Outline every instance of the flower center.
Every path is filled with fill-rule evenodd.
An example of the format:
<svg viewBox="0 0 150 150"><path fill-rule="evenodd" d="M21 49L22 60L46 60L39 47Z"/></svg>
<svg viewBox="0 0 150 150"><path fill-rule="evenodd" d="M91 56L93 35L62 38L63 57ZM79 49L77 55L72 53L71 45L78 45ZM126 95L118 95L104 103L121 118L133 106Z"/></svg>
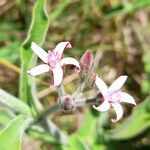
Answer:
<svg viewBox="0 0 150 150"><path fill-rule="evenodd" d="M60 60L61 60L58 53L53 53L55 52L48 51L48 64L50 68L50 69L54 69L59 63L60 65Z"/></svg>
<svg viewBox="0 0 150 150"><path fill-rule="evenodd" d="M108 92L108 93L105 97L104 95L104 99L108 101L110 103L114 103L118 102L121 98L121 92L119 91L110 91L112 92Z"/></svg>

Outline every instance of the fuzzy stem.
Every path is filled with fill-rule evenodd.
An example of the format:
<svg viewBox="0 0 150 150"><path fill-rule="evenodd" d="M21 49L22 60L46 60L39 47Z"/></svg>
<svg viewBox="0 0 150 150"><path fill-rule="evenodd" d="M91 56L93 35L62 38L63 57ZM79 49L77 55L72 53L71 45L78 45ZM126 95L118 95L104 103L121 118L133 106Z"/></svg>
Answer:
<svg viewBox="0 0 150 150"><path fill-rule="evenodd" d="M46 132L50 135L56 139L57 139L58 142L64 145L66 145L68 141L67 139L67 135L65 134L60 130L59 129L53 122L48 119L48 115L57 111L60 110L60 105L58 104L56 104L48 108L39 115L41 116L38 116L35 122L40 124L40 126L44 128L45 132Z"/></svg>
<svg viewBox="0 0 150 150"><path fill-rule="evenodd" d="M56 139L57 139L58 142L64 145L67 145L68 141L68 136L61 131L53 122L48 119L48 117L44 117L43 119L42 117L42 122L41 123L42 127L46 130L45 131Z"/></svg>
<svg viewBox="0 0 150 150"><path fill-rule="evenodd" d="M35 122L41 121L42 118L47 116L53 113L58 111L59 109L60 111L60 105L59 104L55 104L55 105L49 107L40 114L37 118Z"/></svg>
<svg viewBox="0 0 150 150"><path fill-rule="evenodd" d="M82 107L83 107L87 105L91 105L98 104L99 103L99 99L96 97L98 97L98 93L96 96L88 98L83 98L77 101L76 100L74 104L73 102L74 106L71 108ZM44 117L46 117L51 114L60 110L61 110L61 106L60 105L62 104L56 104L54 105L49 107L40 114L40 117L39 115L36 121L38 122L39 121Z"/></svg>
<svg viewBox="0 0 150 150"><path fill-rule="evenodd" d="M78 107L84 107L86 105L91 105L98 104L97 95L96 96L88 98L84 98L75 102L77 108Z"/></svg>
<svg viewBox="0 0 150 150"><path fill-rule="evenodd" d="M64 87L62 83L57 89L58 94L59 96L60 97L64 95L65 95Z"/></svg>

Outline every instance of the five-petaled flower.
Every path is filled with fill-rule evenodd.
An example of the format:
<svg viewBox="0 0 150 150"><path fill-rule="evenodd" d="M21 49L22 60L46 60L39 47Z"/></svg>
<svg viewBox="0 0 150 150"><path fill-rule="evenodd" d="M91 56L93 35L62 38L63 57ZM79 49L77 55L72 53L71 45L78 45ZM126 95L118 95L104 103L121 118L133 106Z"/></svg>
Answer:
<svg viewBox="0 0 150 150"><path fill-rule="evenodd" d="M136 104L132 96L124 92L121 92L120 89L123 85L125 82L127 78L127 76L121 76L114 81L112 85L108 88L104 81L97 76L96 77L96 78L95 82L102 95L104 101L103 102L100 106L96 107L94 104L93 106L96 110L100 111L104 112L102 111L106 111L108 110L112 107L113 107L116 113L117 118L115 119L111 119L112 122L115 122L119 120L123 115L123 110L121 104L120 106L120 102L124 102L134 104L132 105L136 105Z"/></svg>
<svg viewBox="0 0 150 150"><path fill-rule="evenodd" d="M53 51L50 51L49 49L48 53L45 51L35 43L33 42L32 41L31 48L36 55L42 60L44 61L44 64L39 65L35 67L30 70L28 70L28 73L32 76L36 76L43 73L50 71L54 72L53 73L54 81L54 86L59 86L61 84L63 76L63 72L62 67L69 64L76 66L78 69L76 70L80 71L80 69L79 62L75 59L71 57L62 58L62 55L65 48L70 48L72 47L70 43L71 42L61 42L57 45Z"/></svg>

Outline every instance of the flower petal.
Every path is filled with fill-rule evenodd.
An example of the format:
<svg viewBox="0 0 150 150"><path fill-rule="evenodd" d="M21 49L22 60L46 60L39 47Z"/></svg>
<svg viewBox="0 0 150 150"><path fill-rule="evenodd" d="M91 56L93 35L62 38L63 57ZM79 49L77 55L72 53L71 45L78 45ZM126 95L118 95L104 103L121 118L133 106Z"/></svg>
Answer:
<svg viewBox="0 0 150 150"><path fill-rule="evenodd" d="M125 82L127 78L127 76L123 75L125 76L121 76L116 79L109 88L109 91L117 91L122 87Z"/></svg>
<svg viewBox="0 0 150 150"><path fill-rule="evenodd" d="M49 66L46 64L41 64L43 65L39 65L27 71L27 73L31 75L32 76L37 76L38 75L49 71Z"/></svg>
<svg viewBox="0 0 150 150"><path fill-rule="evenodd" d="M136 105L135 101L133 97L127 93L123 92L121 92L121 97L120 102L124 102L132 104L136 106Z"/></svg>
<svg viewBox="0 0 150 150"><path fill-rule="evenodd" d="M122 106L118 103L112 103L112 107L113 107L116 113L117 118L115 119L111 119L112 122L117 122L120 118L121 120L121 118L123 115L123 111Z"/></svg>
<svg viewBox="0 0 150 150"><path fill-rule="evenodd" d="M66 65L73 65L77 67L78 69L79 70L80 70L80 66L78 61L75 59L71 57L65 57L67 58L63 58L61 61L61 66Z"/></svg>
<svg viewBox="0 0 150 150"><path fill-rule="evenodd" d="M97 76L96 75L96 79L95 82L102 95L105 96L107 94L108 90L108 88L105 82Z"/></svg>
<svg viewBox="0 0 150 150"><path fill-rule="evenodd" d="M104 101L101 105L97 107L94 105L93 104L93 108L99 111L103 111L101 112L106 111L110 109L110 105L108 101L104 100Z"/></svg>
<svg viewBox="0 0 150 150"><path fill-rule="evenodd" d="M59 42L61 43L57 44L54 50L55 53L59 54L60 58L62 57L63 52L65 48L72 48L71 44L69 43L71 42Z"/></svg>
<svg viewBox="0 0 150 150"><path fill-rule="evenodd" d="M33 42L32 41L31 48L36 55L42 60L46 63L49 61L47 59L48 55L46 51L45 51L35 43Z"/></svg>
<svg viewBox="0 0 150 150"><path fill-rule="evenodd" d="M53 71L54 82L54 86L59 86L61 84L63 76L63 71L61 67L61 66L58 65L55 69L51 70Z"/></svg>

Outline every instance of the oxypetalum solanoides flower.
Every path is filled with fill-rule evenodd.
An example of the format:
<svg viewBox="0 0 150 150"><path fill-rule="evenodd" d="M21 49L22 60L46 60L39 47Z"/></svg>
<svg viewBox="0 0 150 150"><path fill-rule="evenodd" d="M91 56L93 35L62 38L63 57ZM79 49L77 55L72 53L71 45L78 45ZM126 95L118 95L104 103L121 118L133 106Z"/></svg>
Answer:
<svg viewBox="0 0 150 150"><path fill-rule="evenodd" d="M116 119L111 119L112 122L115 122L119 120L123 115L123 109L121 105L120 106L120 102L124 102L129 103L135 105L136 105L135 101L133 97L127 93L120 91L120 89L123 85L125 82L127 78L128 77L124 75L122 76L121 76L114 81L110 87L107 87L106 83L101 79L97 76L95 82L97 86L101 93L102 97L104 101L103 102L100 106L96 107L94 104L93 106L96 110L101 111L101 112L109 110L112 106L113 107L116 113Z"/></svg>
<svg viewBox="0 0 150 150"><path fill-rule="evenodd" d="M79 62L75 59L71 57L62 58L63 52L65 48L72 48L70 42L61 42L57 45L53 51L50 51L49 49L48 53L45 51L35 43L33 42L32 41L31 48L36 55L43 61L44 61L44 64L39 65L29 70L28 69L28 73L32 76L36 76L43 73L50 71L52 71L54 79L54 86L59 86L61 84L63 76L63 71L62 67L65 65L72 65L76 66L76 67L79 72L80 70Z"/></svg>

